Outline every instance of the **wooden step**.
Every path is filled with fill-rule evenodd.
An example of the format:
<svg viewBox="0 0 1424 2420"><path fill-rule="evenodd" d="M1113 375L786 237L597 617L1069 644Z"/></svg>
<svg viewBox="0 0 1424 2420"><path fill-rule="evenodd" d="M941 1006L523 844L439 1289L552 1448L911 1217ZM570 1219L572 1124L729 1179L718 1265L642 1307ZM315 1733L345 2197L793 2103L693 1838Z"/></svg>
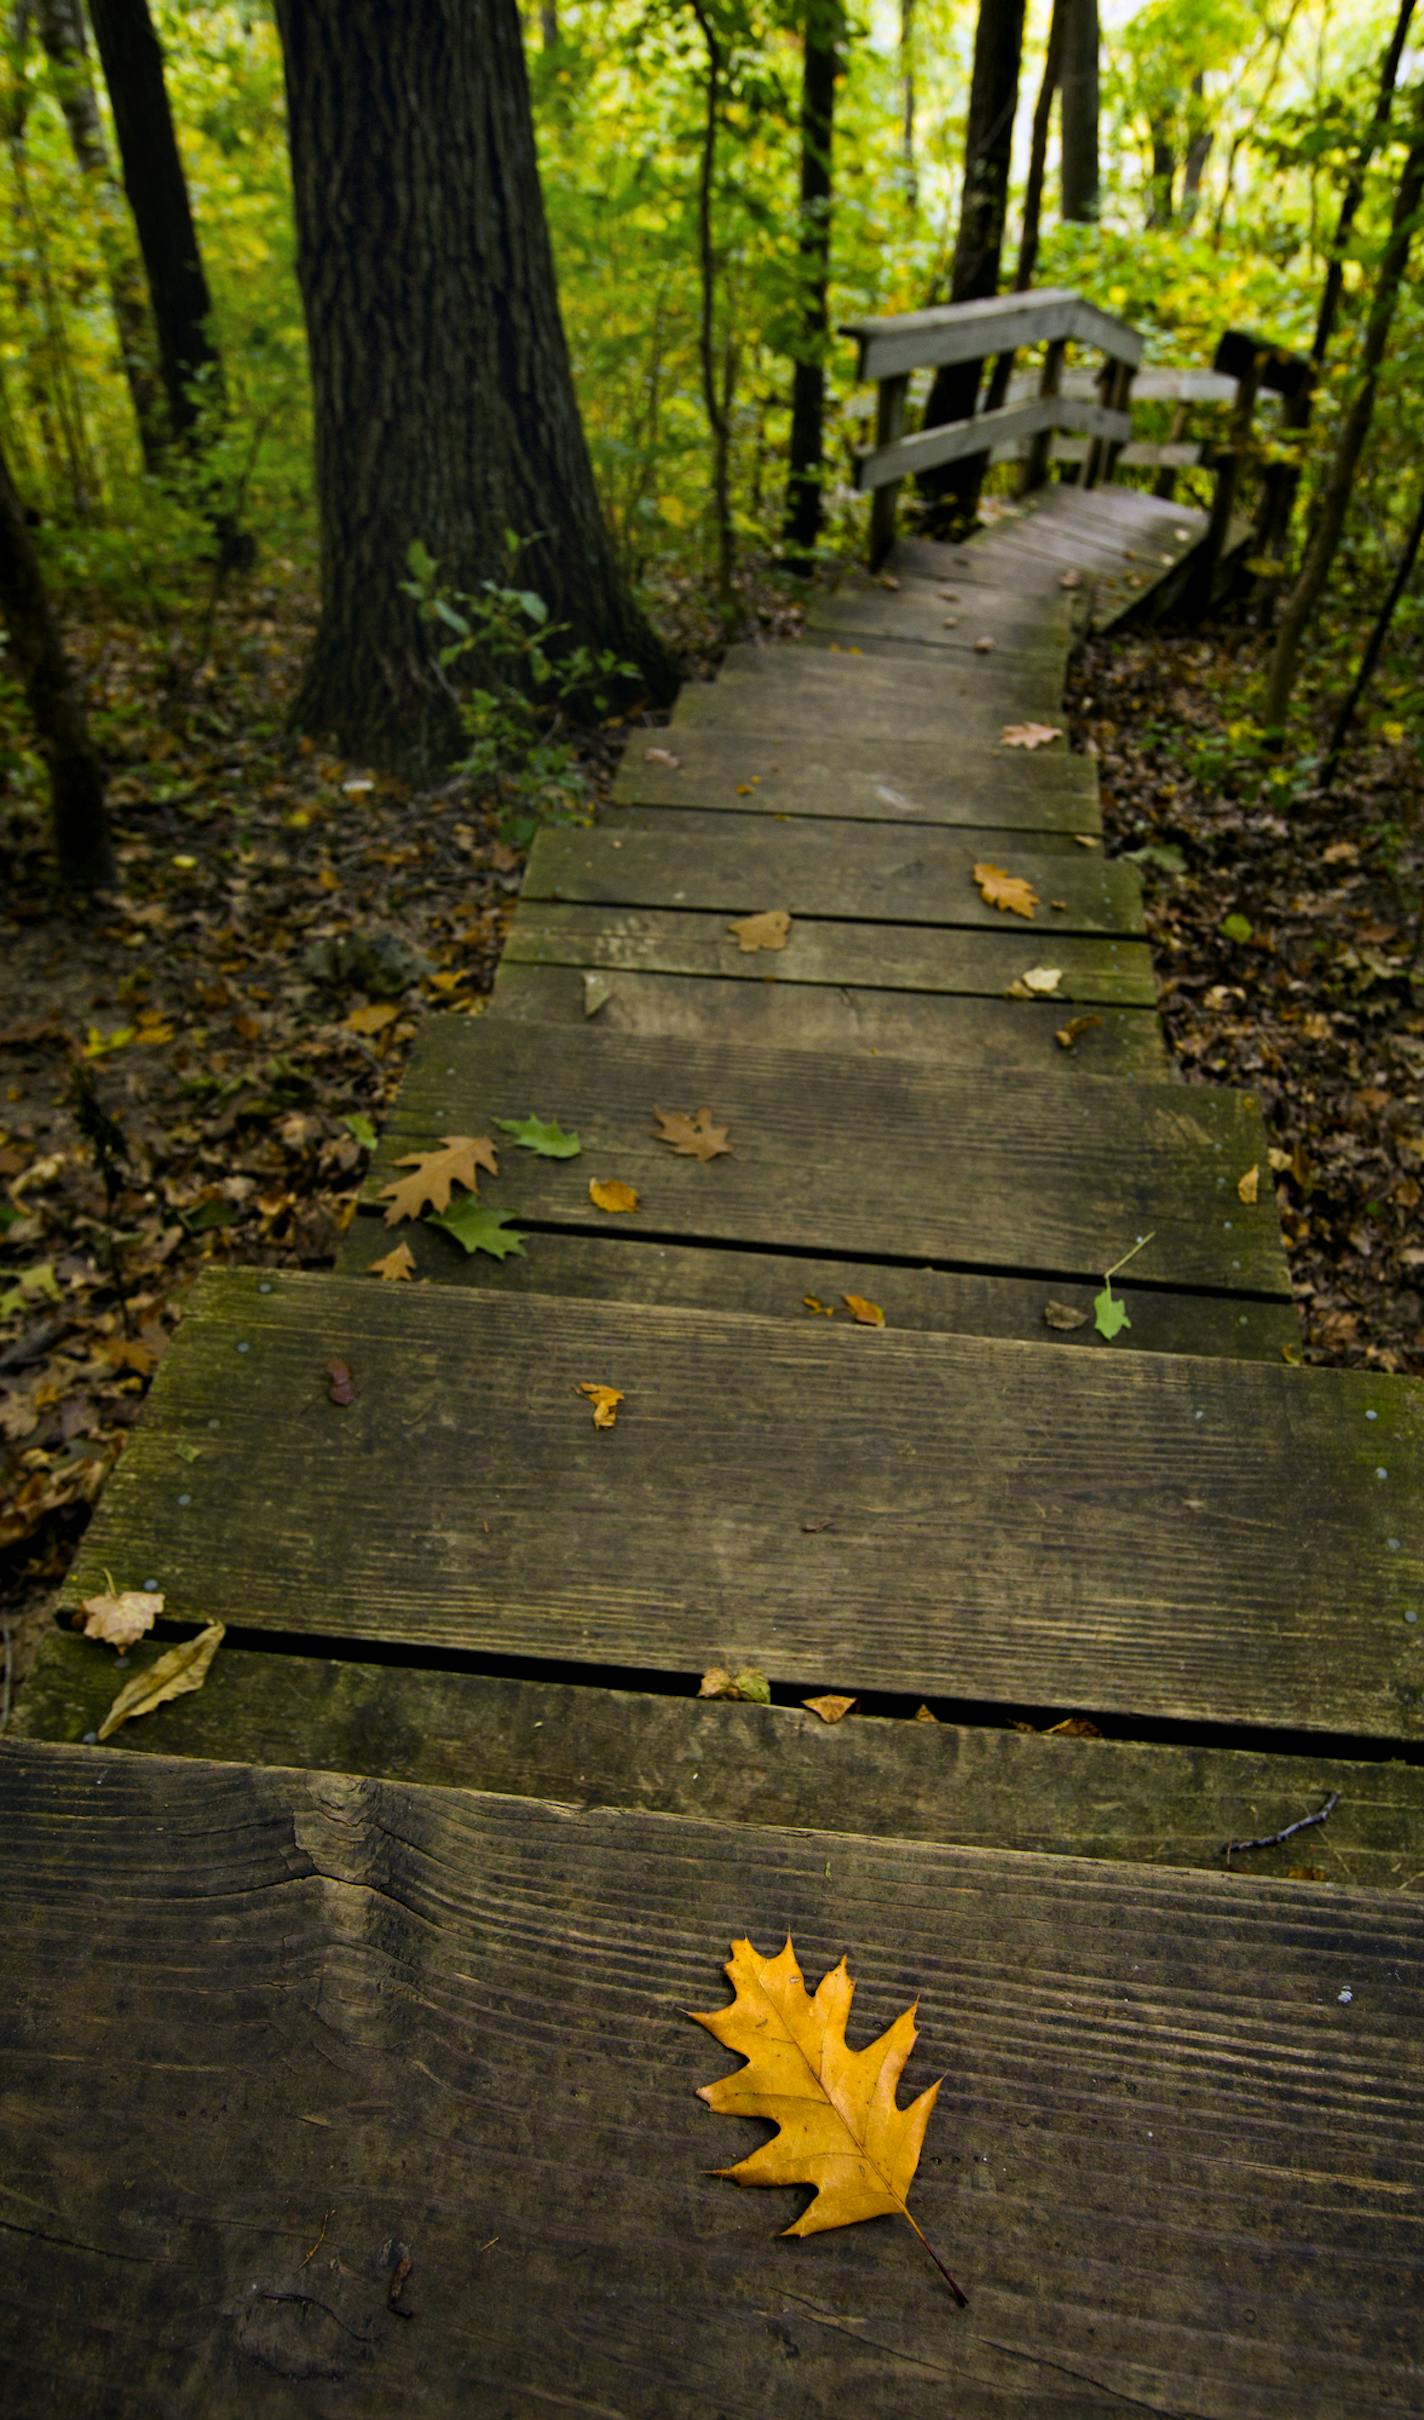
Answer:
<svg viewBox="0 0 1424 2420"><path fill-rule="evenodd" d="M752 983L737 979L514 963L505 959L497 974L489 1009L494 1015L550 1023L597 1017L600 1027L629 1033L674 1035L699 1046L706 1036L779 1048L866 1052L984 1068L1029 1067L1057 1082L1076 1082L1079 1073L1166 1080L1171 1074L1158 1018L1150 1009L1103 1006L1067 1049L1058 1042L1065 1012L1051 1003L783 982Z"/></svg>
<svg viewBox="0 0 1424 2420"><path fill-rule="evenodd" d="M1102 832L1094 760L1069 754L1061 741L1030 753L970 744L963 733L954 747L899 735L882 741L804 731L793 741L784 734L697 727L685 721L675 729L634 731L612 791L615 805L692 806L751 815L806 815L843 820L999 827L1068 834Z"/></svg>
<svg viewBox="0 0 1424 2420"><path fill-rule="evenodd" d="M17 1745L3 1754L0 1898L14 1983L1 2044L9 2247L0 2285L0 2354L15 2412L341 2415L341 2420L576 2411L645 2420L857 2410L876 2420L998 2420L1031 2406L1075 2420L1117 2409L1290 2420L1411 2407L1419 2346L1420 2144L1417 2089L1424 1911L1377 1894L804 1831L783 1833L319 1774ZM945 2075L910 2199L917 2221L969 2296L961 2314L908 2227L891 2220L780 2242L805 2190L743 2191L707 2173L744 2153L758 2129L708 2112L696 2090L737 2063L684 2015L725 2005L729 1940L774 1952L789 1931L811 1984L849 1952L857 2046L914 2001L918 2036L902 2099Z"/></svg>
<svg viewBox="0 0 1424 2420"><path fill-rule="evenodd" d="M995 669L993 658L978 660L953 683L941 672L932 680L912 666L912 679L903 680L899 660L806 648L780 651L772 664L728 667L715 682L685 685L669 722L674 750L684 730L714 728L727 732L776 733L787 739L803 733L821 741L842 733L859 741L894 742L911 728L918 743L996 753L1003 732L1019 724L1057 720L1063 682L1056 663L1030 679L1018 668Z"/></svg>
<svg viewBox="0 0 1424 2420"><path fill-rule="evenodd" d="M521 894L525 900L720 911L737 917L772 905L802 917L1013 931L1050 954L1059 934L1140 936L1144 932L1141 880L1135 867L1093 851L1039 858L1022 837L837 824L825 819L747 824L707 814L685 833L675 810L640 826L542 831L530 851ZM1032 918L1019 918L985 901L973 868L989 861L1028 881L1038 897ZM789 973L798 934L776 957Z"/></svg>
<svg viewBox="0 0 1424 2420"><path fill-rule="evenodd" d="M202 1279L62 1590L66 1610L101 1589L159 1583L174 1621L222 1619L237 1629L665 1675L752 1664L785 1690L865 1692L1191 1723L1404 1745L1424 1738L1424 1554L1406 1516L1424 1478L1424 1390L1402 1379L1238 1361L1059 1352L1045 1346L559 1300L283 1272L215 1271ZM616 1427L599 1432L579 1391L585 1381L622 1391ZM331 1361L349 1369L355 1401L332 1401Z"/></svg>
<svg viewBox="0 0 1424 2420"><path fill-rule="evenodd" d="M1011 588L993 591L979 584L905 580L890 588L870 575L852 572L833 593L815 598L807 611L804 637L808 642L842 646L870 641L931 650L934 656L973 657L977 638L993 636L997 655L1017 662L1026 657L1056 663L1061 671L1070 643L1072 623L1070 594L1063 591L1059 602L1028 603Z"/></svg>
<svg viewBox="0 0 1424 2420"><path fill-rule="evenodd" d="M1267 1161L1265 1130L1253 1101L1228 1092L1083 1077L1072 1088L1021 1072L1008 1080L909 1061L774 1051L710 1040L691 1050L666 1038L435 1015L425 1019L361 1197L371 1218L400 1158L452 1134L500 1134L496 1121L536 1113L582 1136L581 1156L556 1160L508 1145L482 1196L521 1223L816 1253L1094 1280L1151 1232L1131 1264L1138 1284L1288 1298L1290 1288L1269 1185L1249 1207L1237 1199L1238 1178ZM694 1112L705 1102L730 1135L731 1150L707 1164L679 1155L656 1139L653 1107ZM619 1177L639 1192L637 1221L615 1224L589 1201L589 1179Z"/></svg>

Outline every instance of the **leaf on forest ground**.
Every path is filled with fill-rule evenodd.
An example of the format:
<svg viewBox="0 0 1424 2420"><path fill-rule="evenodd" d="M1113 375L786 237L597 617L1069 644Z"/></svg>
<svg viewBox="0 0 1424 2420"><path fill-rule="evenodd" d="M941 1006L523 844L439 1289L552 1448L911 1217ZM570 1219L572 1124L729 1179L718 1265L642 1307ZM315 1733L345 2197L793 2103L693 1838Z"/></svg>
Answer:
<svg viewBox="0 0 1424 2420"><path fill-rule="evenodd" d="M1063 1028L1055 1030L1055 1041L1061 1048L1071 1049L1084 1031L1102 1025L1102 1016L1097 1013L1086 1013L1070 1018Z"/></svg>
<svg viewBox="0 0 1424 2420"><path fill-rule="evenodd" d="M514 1213L482 1206L471 1197L458 1202L448 1213L428 1216L424 1223L445 1232L469 1254L482 1251L501 1261L510 1255L523 1256L523 1235L509 1225Z"/></svg>
<svg viewBox="0 0 1424 2420"><path fill-rule="evenodd" d="M1094 1323L1098 1333L1110 1341L1132 1324L1125 1305L1120 1298L1113 1296L1110 1280L1105 1279L1103 1289L1094 1299Z"/></svg>
<svg viewBox="0 0 1424 2420"><path fill-rule="evenodd" d="M1059 968L1037 967L1026 970L1007 987L1008 997L1029 998L1051 996L1057 989L1063 978L1064 969Z"/></svg>
<svg viewBox="0 0 1424 2420"><path fill-rule="evenodd" d="M402 1155L393 1164L413 1170L411 1175L380 1189L378 1199L390 1199L384 1222L389 1226L419 1215L427 1207L442 1213L449 1207L452 1189L456 1184L477 1194L479 1168L494 1176L498 1174L497 1150L490 1136L444 1136L439 1149Z"/></svg>
<svg viewBox="0 0 1424 2420"><path fill-rule="evenodd" d="M803 1707L816 1715L826 1724L833 1725L843 1720L853 1709L858 1701L855 1697L835 1694L822 1694L801 1701Z"/></svg>
<svg viewBox="0 0 1424 2420"><path fill-rule="evenodd" d="M501 1130L509 1134L516 1145L547 1158L564 1159L580 1155L582 1147L580 1138L576 1133L566 1132L554 1121L543 1121L533 1112L521 1119L502 1118L495 1121Z"/></svg>
<svg viewBox="0 0 1424 2420"><path fill-rule="evenodd" d="M766 1675L755 1667L743 1667L734 1672L724 1667L712 1667L701 1676L698 1693L700 1698L720 1699L769 1705L771 1701L770 1685Z"/></svg>
<svg viewBox="0 0 1424 2420"><path fill-rule="evenodd" d="M74 1617L74 1624L86 1638L110 1644L121 1654L131 1647L151 1629L157 1616L162 1612L165 1600L162 1591L114 1590L111 1580L108 1590L84 1600Z"/></svg>
<svg viewBox="0 0 1424 2420"><path fill-rule="evenodd" d="M361 1036L375 1036L393 1024L401 1012L398 1004L390 1002L374 1002L361 1005L351 1010L342 1021L345 1030Z"/></svg>
<svg viewBox="0 0 1424 2420"><path fill-rule="evenodd" d="M201 1689L226 1628L222 1621L213 1621L193 1637L167 1651L142 1673L135 1676L118 1692L96 1734L100 1743L110 1737L124 1722L148 1714L177 1697Z"/></svg>
<svg viewBox="0 0 1424 2420"><path fill-rule="evenodd" d="M791 931L792 919L788 911L781 909L768 909L730 922L726 930L737 939L740 954L750 954L762 950L779 951L785 948Z"/></svg>
<svg viewBox="0 0 1424 2420"><path fill-rule="evenodd" d="M973 865L972 876L985 902L1003 912L1010 912L1030 920L1035 917L1040 898L1029 881L987 861Z"/></svg>
<svg viewBox="0 0 1424 2420"><path fill-rule="evenodd" d="M725 1969L735 1997L723 2010L688 2013L723 2046L748 2062L738 2071L698 2090L715 2113L771 2120L777 2133L720 2174L748 2186L812 2185L814 2199L784 2233L800 2237L881 2215L900 2215L926 2241L906 2202L940 2086L935 2081L904 2110L896 2104L901 2076L917 2038L914 2006L903 2011L877 2040L859 2052L849 2048L845 2032L854 1990L845 1957L823 1977L813 1997L808 1996L790 1937L774 1959L764 1958L747 1939L735 1940ZM931 2251L958 2302L965 2296Z"/></svg>
<svg viewBox="0 0 1424 2420"><path fill-rule="evenodd" d="M1250 919L1239 912L1232 912L1223 919L1218 928L1221 936L1235 943L1243 945L1250 942L1253 937L1253 929Z"/></svg>
<svg viewBox="0 0 1424 2420"><path fill-rule="evenodd" d="M1239 1201L1245 1206L1251 1206L1257 1204L1259 1193L1260 1171L1259 1164L1254 1164L1239 1178L1236 1189Z"/></svg>
<svg viewBox="0 0 1424 2420"><path fill-rule="evenodd" d="M344 1359L332 1358L326 1366L327 1388L328 1398L335 1406L348 1407L356 1402L359 1392L350 1366Z"/></svg>
<svg viewBox="0 0 1424 2420"><path fill-rule="evenodd" d="M1005 725L1001 733L1001 743L1005 746L1033 750L1050 744L1062 735L1061 727L1031 722Z"/></svg>
<svg viewBox="0 0 1424 2420"><path fill-rule="evenodd" d="M623 1391L602 1383L585 1381L578 1384L577 1391L591 1403L593 1423L596 1428L605 1430L614 1428L617 1420L618 1408L625 1399Z"/></svg>
<svg viewBox="0 0 1424 2420"><path fill-rule="evenodd" d="M595 1207L610 1215L631 1214L639 1209L639 1197L634 1187L619 1179L591 1179L588 1188L590 1199Z"/></svg>
<svg viewBox="0 0 1424 2420"><path fill-rule="evenodd" d="M398 1282L411 1280L415 1274L416 1262L408 1244L402 1241L396 1244L389 1253L368 1264L368 1272L377 1275L383 1282Z"/></svg>
<svg viewBox="0 0 1424 2420"><path fill-rule="evenodd" d="M886 1326L884 1309L874 1302L853 1293L842 1293L841 1300L857 1324L880 1328Z"/></svg>
<svg viewBox="0 0 1424 2420"><path fill-rule="evenodd" d="M1079 1309L1055 1300L1049 1300L1045 1305L1043 1315L1045 1323L1052 1329L1062 1332L1068 1332L1086 1325L1091 1315L1087 1310Z"/></svg>
<svg viewBox="0 0 1424 2420"><path fill-rule="evenodd" d="M690 1156L704 1162L732 1150L727 1126L714 1124L710 1108L704 1105L697 1110L695 1117L683 1112L668 1112L654 1104L652 1114L658 1124L654 1129L655 1138L667 1144L679 1155Z"/></svg>

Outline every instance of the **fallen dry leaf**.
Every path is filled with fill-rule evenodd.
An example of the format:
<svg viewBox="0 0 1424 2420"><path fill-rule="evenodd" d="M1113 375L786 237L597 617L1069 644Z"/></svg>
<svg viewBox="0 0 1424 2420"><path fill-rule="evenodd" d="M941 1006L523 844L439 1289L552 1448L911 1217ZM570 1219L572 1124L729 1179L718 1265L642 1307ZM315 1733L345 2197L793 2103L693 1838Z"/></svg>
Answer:
<svg viewBox="0 0 1424 2420"><path fill-rule="evenodd" d="M974 651L983 654L991 653L996 648L997 642L992 636L981 636L974 641Z"/></svg>
<svg viewBox="0 0 1424 2420"><path fill-rule="evenodd" d="M1004 726L1001 735L1002 745L1033 750L1051 743L1062 735L1061 727L1030 722Z"/></svg>
<svg viewBox="0 0 1424 2420"><path fill-rule="evenodd" d="M1075 589L1081 585L1082 574L1077 569L1068 569L1062 573L1059 583L1060 587L1067 590Z"/></svg>
<svg viewBox="0 0 1424 2420"><path fill-rule="evenodd" d="M652 1115L660 1123L653 1129L657 1139L668 1144L678 1155L691 1156L703 1162L732 1151L727 1126L714 1124L710 1109L705 1105L699 1108L694 1117L680 1112L669 1113L654 1104Z"/></svg>
<svg viewBox="0 0 1424 2420"><path fill-rule="evenodd" d="M1087 1324L1091 1315L1089 1311L1076 1308L1051 1299L1045 1306L1043 1315L1045 1323L1051 1328L1063 1332L1074 1330Z"/></svg>
<svg viewBox="0 0 1424 2420"><path fill-rule="evenodd" d="M358 1035L373 1036L383 1031L393 1023L400 1013L398 1005L388 1002L367 1003L352 1010L342 1021L346 1030Z"/></svg>
<svg viewBox="0 0 1424 2420"><path fill-rule="evenodd" d="M770 1685L766 1675L755 1667L743 1667L734 1673L726 1667L712 1667L701 1676L698 1697L770 1704Z"/></svg>
<svg viewBox="0 0 1424 2420"><path fill-rule="evenodd" d="M824 1303L817 1297L808 1293L802 1297L803 1306L809 1312L830 1317L835 1315L834 1306Z"/></svg>
<svg viewBox="0 0 1424 2420"><path fill-rule="evenodd" d="M810 2184L815 2197L785 2233L801 2237L878 2215L899 2214L926 2241L906 2202L940 2086L937 2080L903 2110L895 2101L900 2079L917 2037L914 2008L903 2011L877 2041L856 2053L844 2038L854 1989L845 1958L822 1979L813 1998L808 1996L790 1937L774 1960L760 1956L748 1939L735 1940L725 1970L735 1993L730 2005L712 2013L689 2012L722 2046L747 2060L744 2068L698 2091L715 2113L770 2120L778 2132L721 2174L745 2185ZM964 2294L933 2254L959 2303Z"/></svg>
<svg viewBox="0 0 1424 2420"><path fill-rule="evenodd" d="M762 950L779 951L786 947L792 922L789 912L782 909L770 909L732 921L726 928L737 940L740 953L747 954Z"/></svg>
<svg viewBox="0 0 1424 2420"><path fill-rule="evenodd" d="M328 1398L335 1406L348 1407L356 1401L359 1392L349 1365L342 1359L332 1358L325 1367L328 1381Z"/></svg>
<svg viewBox="0 0 1424 2420"><path fill-rule="evenodd" d="M842 1293L841 1300L856 1323L878 1328L885 1327L885 1314L881 1306L854 1293Z"/></svg>
<svg viewBox="0 0 1424 2420"><path fill-rule="evenodd" d="M226 1629L222 1621L214 1621L193 1637L166 1652L142 1673L134 1676L118 1693L96 1734L100 1743L110 1737L124 1722L152 1712L161 1704L201 1688Z"/></svg>
<svg viewBox="0 0 1424 2420"><path fill-rule="evenodd" d="M1260 1176L1259 1164L1254 1164L1240 1177L1236 1188L1239 1201L1245 1206L1255 1205L1258 1200Z"/></svg>
<svg viewBox="0 0 1424 2420"><path fill-rule="evenodd" d="M408 1243L401 1241L387 1254L368 1265L369 1272L376 1274L383 1282L398 1282L413 1279L416 1264Z"/></svg>
<svg viewBox="0 0 1424 2420"><path fill-rule="evenodd" d="M612 1429L616 1424L618 1407L624 1399L623 1391L597 1382L580 1382L577 1391L591 1402L594 1427L601 1429Z"/></svg>
<svg viewBox="0 0 1424 2420"><path fill-rule="evenodd" d="M1062 979L1064 969L1048 967L1035 967L1025 971L1020 980L1029 994L1039 996L1047 996L1056 991Z"/></svg>
<svg viewBox="0 0 1424 2420"><path fill-rule="evenodd" d="M856 1697L831 1694L824 1694L801 1701L804 1708L812 1712L828 1725L833 1725L844 1719L857 1703Z"/></svg>
<svg viewBox="0 0 1424 2420"><path fill-rule="evenodd" d="M75 1623L85 1637L113 1645L118 1652L125 1652L150 1630L165 1601L162 1591L116 1591L111 1590L82 1601L80 1610L85 1618L82 1622L75 1615Z"/></svg>
<svg viewBox="0 0 1424 2420"><path fill-rule="evenodd" d="M1038 895L1029 881L985 860L972 868L973 878L985 902L1003 912L1011 912L1030 920L1034 918L1039 901Z"/></svg>
<svg viewBox="0 0 1424 2420"><path fill-rule="evenodd" d="M1055 1041L1062 1048L1071 1049L1083 1031L1102 1025L1101 1014L1090 1012L1071 1018L1064 1027L1056 1030Z"/></svg>
<svg viewBox="0 0 1424 2420"><path fill-rule="evenodd" d="M404 1155L396 1160L395 1166L412 1168L412 1175L380 1189L379 1198L391 1201L384 1218L388 1226L419 1215L427 1206L442 1214L448 1209L453 1186L459 1185L477 1194L479 1168L493 1176L498 1174L497 1150L490 1136L442 1136L440 1149Z"/></svg>
<svg viewBox="0 0 1424 2420"><path fill-rule="evenodd" d="M1048 1727L1043 1736L1057 1736L1073 1738L1100 1738L1102 1734L1100 1728L1088 1718L1078 1715L1071 1715Z"/></svg>
<svg viewBox="0 0 1424 2420"><path fill-rule="evenodd" d="M937 1724L940 1718L934 1714L927 1704L921 1703L917 1708L914 1715L911 1719L917 1723L923 1723Z"/></svg>
<svg viewBox="0 0 1424 2420"><path fill-rule="evenodd" d="M639 1198L635 1189L623 1181L616 1179L592 1179L589 1183L589 1196L595 1207L611 1215L634 1213L639 1208Z"/></svg>
<svg viewBox="0 0 1424 2420"><path fill-rule="evenodd" d="M645 761L676 769L680 767L682 760L673 751L657 746L652 746L645 749Z"/></svg>
<svg viewBox="0 0 1424 2420"><path fill-rule="evenodd" d="M1077 845L1086 849L1097 849L1101 844L1099 838L1095 835L1075 833L1071 837Z"/></svg>

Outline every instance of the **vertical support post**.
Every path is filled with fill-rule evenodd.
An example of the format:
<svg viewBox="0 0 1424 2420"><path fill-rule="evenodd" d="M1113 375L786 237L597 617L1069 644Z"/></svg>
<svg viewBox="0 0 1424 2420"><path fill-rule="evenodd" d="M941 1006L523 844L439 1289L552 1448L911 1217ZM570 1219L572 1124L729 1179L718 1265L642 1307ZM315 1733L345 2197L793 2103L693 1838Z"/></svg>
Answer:
<svg viewBox="0 0 1424 2420"><path fill-rule="evenodd" d="M1124 360L1116 363L1114 375L1110 383L1110 408L1124 414L1130 413L1132 388L1135 375L1135 364ZM1126 439L1110 437L1104 440L1102 475L1104 480L1111 481Z"/></svg>
<svg viewBox="0 0 1424 2420"><path fill-rule="evenodd" d="M1020 492L1026 494L1044 485L1050 469L1054 428L1039 431L1030 441ZM1039 400L1055 400L1060 393L1067 348L1067 338L1059 338L1050 342L1046 350L1039 386Z"/></svg>
<svg viewBox="0 0 1424 2420"><path fill-rule="evenodd" d="M1225 446L1218 449L1215 462L1216 477L1207 530L1195 561L1187 600L1190 610L1204 613L1210 606L1217 572L1228 536L1243 463L1249 449L1254 413L1264 360L1259 351L1238 379L1236 399L1230 415Z"/></svg>
<svg viewBox="0 0 1424 2420"><path fill-rule="evenodd" d="M1082 485L1086 488L1096 487L1100 481L1105 450L1103 438L1095 436L1090 443L1082 474ZM1098 403L1105 408L1110 406L1115 377L1116 365L1111 358L1106 358L1096 380Z"/></svg>
<svg viewBox="0 0 1424 2420"><path fill-rule="evenodd" d="M897 443L904 434L905 407L909 383L908 373L884 378L878 383L875 441L876 450ZM900 481L896 480L874 488L872 496L869 554L870 568L877 571L894 544L896 503Z"/></svg>
<svg viewBox="0 0 1424 2420"><path fill-rule="evenodd" d="M1179 475L1175 466L1167 462L1159 470L1151 491L1157 499L1169 500L1174 496ZM1188 420L1188 404L1179 396L1174 405L1168 432L1167 444L1174 445L1182 441Z"/></svg>

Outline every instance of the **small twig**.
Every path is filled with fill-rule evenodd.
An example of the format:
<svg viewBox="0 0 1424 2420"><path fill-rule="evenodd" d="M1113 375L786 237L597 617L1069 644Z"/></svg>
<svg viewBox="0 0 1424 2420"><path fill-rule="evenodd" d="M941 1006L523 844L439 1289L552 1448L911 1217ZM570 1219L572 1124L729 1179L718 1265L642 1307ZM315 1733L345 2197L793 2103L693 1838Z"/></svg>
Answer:
<svg viewBox="0 0 1424 2420"><path fill-rule="evenodd" d="M947 2285L960 2309L968 2307L968 2297L956 2281L914 2217L902 2203L901 2207L910 2225Z"/></svg>
<svg viewBox="0 0 1424 2420"><path fill-rule="evenodd" d="M1155 1230L1142 1238L1116 1263L1104 1272L1104 1282L1106 1283L1123 1268L1143 1249L1155 1238Z"/></svg>
<svg viewBox="0 0 1424 2420"><path fill-rule="evenodd" d="M1321 1808L1296 1820L1273 1834L1252 1839L1227 1841L1221 1852L1228 1861L1234 1854L1277 1846L1303 1830L1324 1822L1340 1802L1340 1792L1332 1791Z"/></svg>
<svg viewBox="0 0 1424 2420"><path fill-rule="evenodd" d="M335 2205L331 2205L325 2211L318 2236L310 2249L305 2255L301 2264L305 2268L315 2256L326 2236L330 2220L335 2213Z"/></svg>

